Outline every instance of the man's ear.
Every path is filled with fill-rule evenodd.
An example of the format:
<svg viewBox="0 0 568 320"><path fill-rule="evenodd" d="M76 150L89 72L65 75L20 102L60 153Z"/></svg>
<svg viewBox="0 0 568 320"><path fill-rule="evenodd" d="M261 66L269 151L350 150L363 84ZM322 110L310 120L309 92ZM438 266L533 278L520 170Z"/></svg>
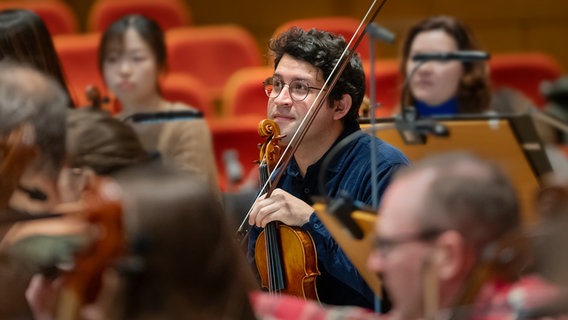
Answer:
<svg viewBox="0 0 568 320"><path fill-rule="evenodd" d="M343 118L349 111L352 106L352 99L350 95L348 94L343 94L342 98L340 100L336 100L333 102L334 120L338 120Z"/></svg>
<svg viewBox="0 0 568 320"><path fill-rule="evenodd" d="M466 244L464 238L457 231L449 230L440 235L436 241L436 249L437 251L435 257L439 272L439 276L442 281L452 281L462 277L469 273L474 258L470 249Z"/></svg>

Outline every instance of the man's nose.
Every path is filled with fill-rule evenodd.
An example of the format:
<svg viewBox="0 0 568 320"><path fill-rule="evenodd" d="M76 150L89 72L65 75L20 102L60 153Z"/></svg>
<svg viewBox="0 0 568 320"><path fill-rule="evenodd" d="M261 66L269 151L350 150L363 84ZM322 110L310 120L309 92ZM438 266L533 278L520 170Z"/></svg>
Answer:
<svg viewBox="0 0 568 320"><path fill-rule="evenodd" d="M282 104L291 104L293 101L291 97L290 87L288 84L284 84L284 85L279 94L274 100L275 103Z"/></svg>

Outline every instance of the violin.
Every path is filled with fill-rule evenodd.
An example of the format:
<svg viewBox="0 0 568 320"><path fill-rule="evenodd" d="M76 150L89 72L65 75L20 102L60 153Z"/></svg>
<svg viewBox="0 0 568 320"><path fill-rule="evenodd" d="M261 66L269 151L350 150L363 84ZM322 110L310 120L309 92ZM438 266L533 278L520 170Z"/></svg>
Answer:
<svg viewBox="0 0 568 320"><path fill-rule="evenodd" d="M261 280L261 285L271 293L284 293L301 297L306 299L319 300L316 289L315 280L319 274L315 244L310 234L297 227L293 227L274 221L267 224L258 237L255 248L255 261ZM269 172L273 169L281 154L281 149L278 143L278 139L282 138L277 125L274 121L266 119L259 123L258 131L260 136L267 139L260 147L260 154L259 167L262 186L268 185Z"/></svg>
<svg viewBox="0 0 568 320"><path fill-rule="evenodd" d="M91 244L84 250L76 254L73 269L62 275L62 290L58 300L56 312L56 319L63 320L69 320L78 319L81 307L95 301L100 290L104 271L112 265L114 261L122 256L126 250L126 243L122 216L122 201L117 185L108 178L96 178L92 188L87 190L83 200L76 212L70 214L81 214L90 225L93 231Z"/></svg>
<svg viewBox="0 0 568 320"><path fill-rule="evenodd" d="M85 89L85 93L86 97L89 102L90 103L83 107L85 107L94 110L106 110L104 109L103 109L103 105L109 103L109 98L102 95L100 89L97 87L92 85L88 85Z"/></svg>
<svg viewBox="0 0 568 320"><path fill-rule="evenodd" d="M91 230L87 236L90 242L89 246L75 255L73 270L62 274L62 289L56 307L56 319L63 320L79 319L79 314L82 307L95 301L101 288L104 271L112 265L114 261L122 256L126 250L126 243L123 222L121 193L118 186L109 178L96 176L89 188L85 190L82 198L79 203L63 204L59 208L67 214L80 214ZM86 86L86 96L90 103L87 107L100 111L106 99L102 97L98 88L94 86Z"/></svg>

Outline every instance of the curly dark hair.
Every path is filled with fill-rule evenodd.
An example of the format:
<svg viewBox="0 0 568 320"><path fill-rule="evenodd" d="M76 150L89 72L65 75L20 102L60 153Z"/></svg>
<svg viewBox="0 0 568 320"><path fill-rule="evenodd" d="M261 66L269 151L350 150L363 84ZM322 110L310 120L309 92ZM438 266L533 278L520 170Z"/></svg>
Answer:
<svg viewBox="0 0 568 320"><path fill-rule="evenodd" d="M328 78L334 68L339 62L341 57L347 46L345 39L341 36L325 31L314 29L306 30L296 27L292 27L271 41L269 48L274 58L274 68L277 67L282 57L286 54L309 63L322 71L324 80ZM365 76L361 60L358 54L354 53L349 64L346 67L329 95L329 105L331 106L333 101L340 100L343 94L350 94L352 101L352 106L348 113L342 120L344 125L357 122L359 111L365 92Z"/></svg>
<svg viewBox="0 0 568 320"><path fill-rule="evenodd" d="M487 66L486 61L479 61L475 62L463 62L464 73L460 80L457 96L459 113L479 113L488 109L491 95ZM459 21L452 17L446 16L434 16L424 20L412 27L408 33L402 47L402 56L400 69L403 80L407 74L406 62L408 61L411 47L417 35L422 32L436 30L442 30L455 40L459 50L479 50L479 46L473 34L470 29ZM416 101L410 92L405 100L413 106Z"/></svg>

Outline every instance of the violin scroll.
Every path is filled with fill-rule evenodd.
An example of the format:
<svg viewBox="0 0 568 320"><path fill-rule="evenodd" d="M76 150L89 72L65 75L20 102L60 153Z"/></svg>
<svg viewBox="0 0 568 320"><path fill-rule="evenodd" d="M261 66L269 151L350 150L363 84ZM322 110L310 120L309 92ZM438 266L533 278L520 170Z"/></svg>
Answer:
<svg viewBox="0 0 568 320"><path fill-rule="evenodd" d="M90 85L86 87L85 91L86 97L90 104L86 107L89 107L95 110L102 110L103 104L108 103L109 99L106 97L102 96L98 87L91 85Z"/></svg>
<svg viewBox="0 0 568 320"><path fill-rule="evenodd" d="M258 130L259 136L266 139L265 143L258 146L260 149L259 162L266 161L269 171L272 171L278 162L280 158L282 151L281 147L279 145L279 140L286 136L280 135L280 130L277 124L273 120L265 119L260 122L258 126Z"/></svg>

